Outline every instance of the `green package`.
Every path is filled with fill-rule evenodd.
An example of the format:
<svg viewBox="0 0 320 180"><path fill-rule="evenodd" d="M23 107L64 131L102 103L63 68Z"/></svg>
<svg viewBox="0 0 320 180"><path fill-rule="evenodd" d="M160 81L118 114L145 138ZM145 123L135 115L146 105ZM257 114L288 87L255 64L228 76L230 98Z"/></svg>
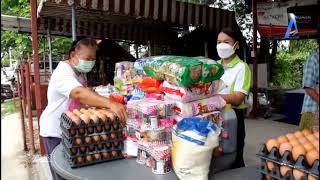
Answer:
<svg viewBox="0 0 320 180"><path fill-rule="evenodd" d="M211 59L203 57L194 57L202 63L202 74L201 81L205 83L212 82L212 81L220 79L224 73L224 69L222 65Z"/></svg>

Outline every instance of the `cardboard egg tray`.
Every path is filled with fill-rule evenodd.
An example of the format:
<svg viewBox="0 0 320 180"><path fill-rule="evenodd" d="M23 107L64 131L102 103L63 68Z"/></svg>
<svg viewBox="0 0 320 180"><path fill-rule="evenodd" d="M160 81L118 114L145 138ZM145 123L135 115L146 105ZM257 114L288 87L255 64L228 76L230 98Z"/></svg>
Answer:
<svg viewBox="0 0 320 180"><path fill-rule="evenodd" d="M294 162L291 152L287 151L284 153L282 157L281 157L279 152L277 148L273 147L271 151L269 153L268 151L265 144L261 147L261 148L257 154L257 156L261 158L262 162L269 161L270 161L279 165L285 165L290 167L294 169L297 169L307 174L312 174L314 177L319 178L319 159L318 159L314 162L312 166L309 166L304 155L300 155L296 162L295 160ZM281 174L275 174L275 172L270 173L275 175L271 176L273 177L277 177L277 179L282 179L282 176L276 176ZM267 174L265 167L264 170L261 166L261 173Z"/></svg>
<svg viewBox="0 0 320 180"><path fill-rule="evenodd" d="M60 127L68 137L82 137L88 135L100 133L107 133L113 131L118 131L122 129L123 127L120 122L116 120L112 122L109 119L105 122L99 119L98 123L94 123L91 119L89 124L85 124L81 119L81 121L80 125L75 125L67 115L63 113L61 117Z"/></svg>
<svg viewBox="0 0 320 180"><path fill-rule="evenodd" d="M64 157L70 165L71 168L77 168L90 165L106 162L111 161L122 159L124 158L121 150L119 149L117 150L113 149L115 150L110 150L98 151L90 153L88 153L84 155L80 154L81 155L72 156L66 151L64 151ZM86 158L88 156L92 157L90 158L92 159L88 161ZM113 157L112 152L116 152L117 154L115 157L114 155ZM98 154L98 158L97 156L94 156ZM79 160L79 159L81 159L80 163Z"/></svg>

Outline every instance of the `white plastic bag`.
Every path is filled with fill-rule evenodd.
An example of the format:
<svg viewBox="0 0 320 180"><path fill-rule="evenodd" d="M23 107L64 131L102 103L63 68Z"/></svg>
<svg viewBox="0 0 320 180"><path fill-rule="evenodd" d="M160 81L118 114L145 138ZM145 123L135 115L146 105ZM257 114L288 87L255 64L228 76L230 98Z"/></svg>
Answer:
<svg viewBox="0 0 320 180"><path fill-rule="evenodd" d="M172 160L173 168L177 176L182 180L208 180L209 169L214 148L218 146L218 137L220 133L220 129L213 123L209 121L203 120L199 118L187 118L180 121L173 129L172 139L173 143L172 150Z"/></svg>

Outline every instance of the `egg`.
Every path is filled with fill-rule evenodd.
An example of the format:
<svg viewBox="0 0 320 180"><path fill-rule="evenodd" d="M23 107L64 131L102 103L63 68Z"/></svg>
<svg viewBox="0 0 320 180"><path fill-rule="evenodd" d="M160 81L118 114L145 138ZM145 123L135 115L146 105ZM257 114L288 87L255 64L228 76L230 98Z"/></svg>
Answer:
<svg viewBox="0 0 320 180"><path fill-rule="evenodd" d="M87 136L87 138L86 136L84 140L85 142L87 144L91 143L91 137Z"/></svg>
<svg viewBox="0 0 320 180"><path fill-rule="evenodd" d="M300 131L296 131L294 134L296 138L299 138L304 136L302 132Z"/></svg>
<svg viewBox="0 0 320 180"><path fill-rule="evenodd" d="M294 140L290 141L290 143L292 146L293 147L300 145L300 142L297 140Z"/></svg>
<svg viewBox="0 0 320 180"><path fill-rule="evenodd" d="M111 139L116 139L116 134L115 133L111 133L110 135Z"/></svg>
<svg viewBox="0 0 320 180"><path fill-rule="evenodd" d="M70 118L70 116L75 115L70 111L66 111L65 114L68 115L66 116Z"/></svg>
<svg viewBox="0 0 320 180"><path fill-rule="evenodd" d="M100 142L97 146L97 147L99 150L103 149L103 144L101 143Z"/></svg>
<svg viewBox="0 0 320 180"><path fill-rule="evenodd" d="M108 118L109 118L111 122L114 122L116 119L116 115L112 112L108 111L110 112L107 111L107 114L106 114Z"/></svg>
<svg viewBox="0 0 320 180"><path fill-rule="evenodd" d="M316 138L313 134L309 134L311 135L307 135L306 138L311 142L317 139Z"/></svg>
<svg viewBox="0 0 320 180"><path fill-rule="evenodd" d="M265 175L266 180L271 180L271 176L266 175L266 177Z"/></svg>
<svg viewBox="0 0 320 180"><path fill-rule="evenodd" d="M310 150L312 151L307 152L306 157L307 161L310 166L312 166L315 160L318 159L319 159L319 152L318 151L314 149L315 150Z"/></svg>
<svg viewBox="0 0 320 180"><path fill-rule="evenodd" d="M100 155L101 154L98 153L94 154L94 158L95 160L99 160L100 159Z"/></svg>
<svg viewBox="0 0 320 180"><path fill-rule="evenodd" d="M285 152L286 151L287 151L291 152L292 150L292 145L288 142L284 142L286 143L283 143L280 145L279 152L281 156L283 156Z"/></svg>
<svg viewBox="0 0 320 180"><path fill-rule="evenodd" d="M287 166L282 165L281 167L280 165L280 173L282 176L286 176L287 172L290 171L288 172L292 171L292 168L291 168Z"/></svg>
<svg viewBox="0 0 320 180"><path fill-rule="evenodd" d="M314 140L311 142L315 147L319 147L319 140Z"/></svg>
<svg viewBox="0 0 320 180"><path fill-rule="evenodd" d="M106 146L107 149L111 148L112 146L110 142L107 142L105 146Z"/></svg>
<svg viewBox="0 0 320 180"><path fill-rule="evenodd" d="M304 136L306 136L311 134L313 133L309 130L311 129L303 129L302 132Z"/></svg>
<svg viewBox="0 0 320 180"><path fill-rule="evenodd" d="M95 135L93 136L92 137L94 142L98 142L100 140L100 136L99 135Z"/></svg>
<svg viewBox="0 0 320 180"><path fill-rule="evenodd" d="M88 163L92 161L92 157L89 153L87 156L86 154L86 160Z"/></svg>
<svg viewBox="0 0 320 180"><path fill-rule="evenodd" d="M280 144L287 142L289 142L288 138L285 136L279 136L277 139L277 140L279 143Z"/></svg>
<svg viewBox="0 0 320 180"><path fill-rule="evenodd" d="M80 117L81 113L82 114L78 109L74 109L73 112L74 114Z"/></svg>
<svg viewBox="0 0 320 180"><path fill-rule="evenodd" d="M96 114L102 122L105 122L107 118L108 117L104 114L99 112Z"/></svg>
<svg viewBox="0 0 320 180"><path fill-rule="evenodd" d="M121 144L117 141L114 141L113 143L114 147L117 147Z"/></svg>
<svg viewBox="0 0 320 180"><path fill-rule="evenodd" d="M90 146L89 144L89 151L91 151L91 152L95 150L95 145L91 144Z"/></svg>
<svg viewBox="0 0 320 180"><path fill-rule="evenodd" d="M100 125L96 126L97 133L98 131L99 133L102 132L102 127L103 126Z"/></svg>
<svg viewBox="0 0 320 180"><path fill-rule="evenodd" d="M318 180L318 178L317 178L311 174L308 174L308 180Z"/></svg>
<svg viewBox="0 0 320 180"><path fill-rule="evenodd" d="M73 147L72 149L71 147L71 151L72 155L78 154L77 153L78 148L77 147Z"/></svg>
<svg viewBox="0 0 320 180"><path fill-rule="evenodd" d="M90 118L93 122L94 123L98 123L99 119L100 118L96 115L92 114L90 117Z"/></svg>
<svg viewBox="0 0 320 180"><path fill-rule="evenodd" d="M78 164L82 164L84 159L83 158L82 156L78 156L76 159L76 163Z"/></svg>
<svg viewBox="0 0 320 180"><path fill-rule="evenodd" d="M74 115L73 115L71 116L70 117L70 118L74 124L79 125L80 125L80 118L78 116Z"/></svg>
<svg viewBox="0 0 320 180"><path fill-rule="evenodd" d="M108 138L107 134L103 134L102 136L101 134L101 139L104 141L106 141Z"/></svg>
<svg viewBox="0 0 320 180"><path fill-rule="evenodd" d="M293 169L293 175L295 180L301 180L302 177L307 175L303 172L299 170L295 169Z"/></svg>
<svg viewBox="0 0 320 180"><path fill-rule="evenodd" d="M85 133L85 129L83 128L79 128L79 133L80 135L84 135Z"/></svg>
<svg viewBox="0 0 320 180"><path fill-rule="evenodd" d="M89 128L88 126L88 133L91 134L94 132L94 127L90 126Z"/></svg>
<svg viewBox="0 0 320 180"><path fill-rule="evenodd" d="M319 131L315 131L313 134L318 140L319 138Z"/></svg>
<svg viewBox="0 0 320 180"><path fill-rule="evenodd" d="M80 118L85 124L89 124L90 119L88 115L84 114L82 114L81 113Z"/></svg>
<svg viewBox="0 0 320 180"><path fill-rule="evenodd" d="M277 140L273 139L271 139L267 141L266 146L269 153L271 151L273 147L276 147L278 149L279 148L279 144Z"/></svg>
<svg viewBox="0 0 320 180"><path fill-rule="evenodd" d="M308 152L313 149L315 148L311 142L307 142L303 144L303 145L305 149L307 153Z"/></svg>
<svg viewBox="0 0 320 180"><path fill-rule="evenodd" d="M293 158L296 162L297 160L298 159L300 155L305 155L306 153L306 151L302 145L296 145L298 146L293 146L292 153Z"/></svg>
<svg viewBox="0 0 320 180"><path fill-rule="evenodd" d="M289 133L285 136L287 137L289 141L296 139L297 138L293 135L295 134Z"/></svg>
<svg viewBox="0 0 320 180"><path fill-rule="evenodd" d="M111 151L112 157L117 157L118 156L118 152L116 151L112 151L112 153Z"/></svg>
<svg viewBox="0 0 320 180"><path fill-rule="evenodd" d="M109 159L110 156L108 152L103 152L102 154L102 158L105 159Z"/></svg>
<svg viewBox="0 0 320 180"><path fill-rule="evenodd" d="M81 138L76 138L75 140L75 144L78 145L80 145L82 142Z"/></svg>
<svg viewBox="0 0 320 180"><path fill-rule="evenodd" d="M112 126L114 130L118 130L119 129L119 125L115 123L112 125Z"/></svg>
<svg viewBox="0 0 320 180"><path fill-rule="evenodd" d="M90 117L92 115L94 115L88 110L87 110L83 113Z"/></svg>
<svg viewBox="0 0 320 180"><path fill-rule="evenodd" d="M71 137L75 136L76 134L76 130L74 129L69 129L69 133Z"/></svg>
<svg viewBox="0 0 320 180"><path fill-rule="evenodd" d="M86 152L86 146L81 146L80 149L81 152L84 153Z"/></svg>
<svg viewBox="0 0 320 180"><path fill-rule="evenodd" d="M111 126L109 125L105 125L104 128L105 126L105 131L110 131L111 130Z"/></svg>
<svg viewBox="0 0 320 180"><path fill-rule="evenodd" d="M304 137L300 137L299 139L298 137L298 141L302 144L306 143L308 140Z"/></svg>
<svg viewBox="0 0 320 180"><path fill-rule="evenodd" d="M87 110L83 108L81 108L80 111L81 113L85 113Z"/></svg>

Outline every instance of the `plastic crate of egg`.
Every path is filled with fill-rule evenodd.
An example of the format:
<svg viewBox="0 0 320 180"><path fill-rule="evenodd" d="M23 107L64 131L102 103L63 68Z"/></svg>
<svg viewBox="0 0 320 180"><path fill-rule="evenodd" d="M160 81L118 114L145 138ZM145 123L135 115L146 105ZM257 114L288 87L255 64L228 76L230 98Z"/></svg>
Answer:
<svg viewBox="0 0 320 180"><path fill-rule="evenodd" d="M62 131L62 143L66 160L67 160L72 168L84 166L123 158L122 152L124 139L123 130L123 126L112 111L104 109L96 109L91 108L87 109L76 109L72 112L68 111L62 114L60 124Z"/></svg>
<svg viewBox="0 0 320 180"><path fill-rule="evenodd" d="M273 139L269 139L261 148L257 154L261 161L260 171L262 175L262 179L270 179L293 180L314 180L319 179L319 131L312 132L307 129L301 131L297 131L294 133L290 133L278 137Z"/></svg>

